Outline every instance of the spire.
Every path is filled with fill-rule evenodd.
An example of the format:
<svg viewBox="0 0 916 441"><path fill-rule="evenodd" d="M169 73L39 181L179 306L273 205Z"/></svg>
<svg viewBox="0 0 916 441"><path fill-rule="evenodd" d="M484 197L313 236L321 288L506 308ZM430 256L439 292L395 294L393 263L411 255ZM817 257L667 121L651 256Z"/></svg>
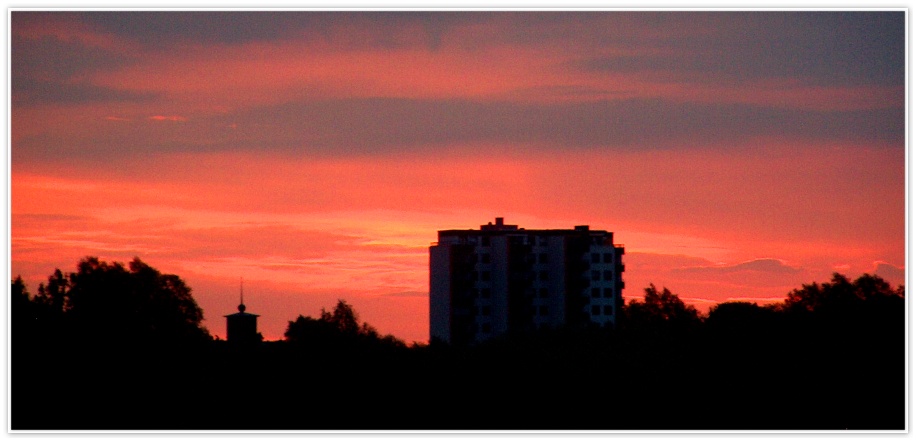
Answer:
<svg viewBox="0 0 916 441"><path fill-rule="evenodd" d="M244 312L246 308L244 304L244 299L243 282L243 278L240 277L240 303L238 307L239 312Z"/></svg>

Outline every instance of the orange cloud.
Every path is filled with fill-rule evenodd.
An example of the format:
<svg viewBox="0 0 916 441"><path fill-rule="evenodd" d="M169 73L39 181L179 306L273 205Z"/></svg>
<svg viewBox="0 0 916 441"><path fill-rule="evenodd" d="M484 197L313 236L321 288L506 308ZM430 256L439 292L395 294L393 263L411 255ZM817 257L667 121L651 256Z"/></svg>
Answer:
<svg viewBox="0 0 916 441"><path fill-rule="evenodd" d="M186 117L174 115L165 116L161 115L154 115L156 116L151 116L146 119L157 121L167 121L178 122L187 121Z"/></svg>

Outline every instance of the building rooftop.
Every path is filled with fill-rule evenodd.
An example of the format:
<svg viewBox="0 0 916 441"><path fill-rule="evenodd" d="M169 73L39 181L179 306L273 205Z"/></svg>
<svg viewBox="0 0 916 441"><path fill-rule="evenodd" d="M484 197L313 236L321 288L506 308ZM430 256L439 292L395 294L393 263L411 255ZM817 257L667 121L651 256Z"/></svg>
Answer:
<svg viewBox="0 0 916 441"><path fill-rule="evenodd" d="M504 223L504 218L498 216L494 225L493 221L481 226L479 230L467 229L438 230L439 236L448 235L466 235L470 234L481 235L496 235L503 234L507 232L513 232L542 235L567 235L573 232L587 232L596 235L608 234L609 232L605 230L590 230L589 225L580 225L576 226L572 229L531 229L519 228L518 225L509 225Z"/></svg>

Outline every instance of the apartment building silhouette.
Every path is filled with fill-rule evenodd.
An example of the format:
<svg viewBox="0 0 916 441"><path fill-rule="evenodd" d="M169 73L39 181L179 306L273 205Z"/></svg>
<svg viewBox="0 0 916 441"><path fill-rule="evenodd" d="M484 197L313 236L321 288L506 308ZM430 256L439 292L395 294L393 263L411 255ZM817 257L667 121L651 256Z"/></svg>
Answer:
<svg viewBox="0 0 916 441"><path fill-rule="evenodd" d="M544 327L583 326L589 325L614 326L622 296L624 266L622 262L624 246L614 244L612 232L591 229L586 225L566 229L529 230L505 224L503 218L496 218L495 223L491 222L477 230L442 230L438 232L438 241L430 247L430 337L454 344L473 344L504 333L530 331Z"/></svg>

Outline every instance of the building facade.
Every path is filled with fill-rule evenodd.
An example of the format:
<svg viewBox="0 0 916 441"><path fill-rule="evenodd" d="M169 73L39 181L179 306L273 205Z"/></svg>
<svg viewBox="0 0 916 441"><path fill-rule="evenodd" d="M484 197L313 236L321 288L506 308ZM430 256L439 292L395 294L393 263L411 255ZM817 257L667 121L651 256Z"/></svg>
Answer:
<svg viewBox="0 0 916 441"><path fill-rule="evenodd" d="M469 344L510 332L524 332L547 327L575 326L592 324L614 326L622 296L624 266L622 262L625 247L613 244L613 233L602 230L590 230L588 226L577 226L570 230L528 230L504 223L502 218L496 218L496 222L481 226L480 230L443 230L438 232L438 242L430 246L430 338L456 344Z"/></svg>

